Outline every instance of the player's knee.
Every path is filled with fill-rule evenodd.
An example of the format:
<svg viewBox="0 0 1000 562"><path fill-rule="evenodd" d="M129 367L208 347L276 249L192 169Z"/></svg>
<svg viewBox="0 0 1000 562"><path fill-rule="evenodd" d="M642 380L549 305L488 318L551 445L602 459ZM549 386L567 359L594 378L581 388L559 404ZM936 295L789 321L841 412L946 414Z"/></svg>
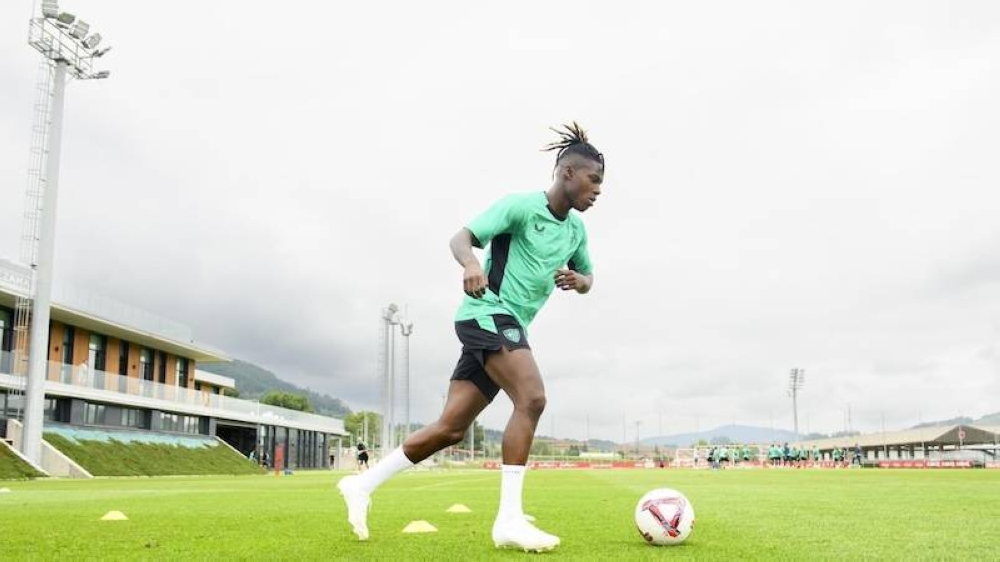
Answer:
<svg viewBox="0 0 1000 562"><path fill-rule="evenodd" d="M460 442L465 438L466 428L446 427L442 427L441 434L443 440L447 442L449 446Z"/></svg>
<svg viewBox="0 0 1000 562"><path fill-rule="evenodd" d="M465 439L465 427L459 427L440 421L438 422L437 433L439 438L446 443L445 447L448 447Z"/></svg>
<svg viewBox="0 0 1000 562"><path fill-rule="evenodd" d="M533 417L540 417L544 410L547 402L546 398L543 392L540 392L535 394L531 394L525 397L521 402L521 409Z"/></svg>

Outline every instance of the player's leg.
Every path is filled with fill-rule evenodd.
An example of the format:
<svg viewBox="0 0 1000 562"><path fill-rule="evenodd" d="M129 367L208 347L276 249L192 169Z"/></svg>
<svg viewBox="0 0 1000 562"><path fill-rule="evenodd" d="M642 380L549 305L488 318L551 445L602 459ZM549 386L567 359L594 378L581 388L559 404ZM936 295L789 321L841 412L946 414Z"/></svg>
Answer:
<svg viewBox="0 0 1000 562"><path fill-rule="evenodd" d="M489 376L510 398L514 408L504 433L502 448L503 459L501 489L501 500L492 535L497 547L512 547L537 551L550 550L559 545L559 538L539 530L525 519L522 504L522 495L525 466L537 425L546 403L544 388L540 373L529 348L512 349L503 348L488 355L485 362L485 369Z"/></svg>
<svg viewBox="0 0 1000 562"><path fill-rule="evenodd" d="M502 453L503 463L509 465L525 465L528 457L537 425L546 405L544 385L530 349L525 348L510 350L503 348L487 356L485 368L490 377L509 396L514 408L505 430L502 443Z"/></svg>
<svg viewBox="0 0 1000 562"><path fill-rule="evenodd" d="M465 437L466 431L478 415L490 402L472 382L465 380L453 380L450 384L448 395L444 409L438 420L422 428L409 436L402 445L402 452L414 463L418 463L444 448L461 442Z"/></svg>
<svg viewBox="0 0 1000 562"><path fill-rule="evenodd" d="M348 519L359 539L364 540L368 539L367 514L370 504L370 494L379 486L394 475L423 460L439 450L460 441L468 427L489 402L479 389L470 381L459 380L450 382L448 397L443 412L437 421L413 434L399 447L361 475L344 477L337 485L348 507Z"/></svg>

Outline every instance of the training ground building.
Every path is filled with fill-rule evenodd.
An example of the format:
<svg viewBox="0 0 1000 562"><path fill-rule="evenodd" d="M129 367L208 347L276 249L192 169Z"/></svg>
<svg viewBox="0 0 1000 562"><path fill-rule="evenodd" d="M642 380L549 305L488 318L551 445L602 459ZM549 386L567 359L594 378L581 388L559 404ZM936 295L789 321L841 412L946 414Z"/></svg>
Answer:
<svg viewBox="0 0 1000 562"><path fill-rule="evenodd" d="M281 457L288 468L330 468L330 450L339 450L340 439L347 435L342 420L225 396L225 390L235 388L233 379L197 369L198 364L230 361L224 353L194 342L189 327L118 302L82 291L58 289L53 293L49 331L48 362L45 385L44 432L54 428L123 431L164 435L217 437L245 455L254 452L257 460L266 457L272 464ZM0 259L0 437L17 440L20 424L7 422L23 419L27 362L15 357L15 303L28 287L27 268Z"/></svg>
<svg viewBox="0 0 1000 562"><path fill-rule="evenodd" d="M831 438L798 442L794 446L810 450L819 449L823 461L831 461L833 449L854 451L855 447L861 450L860 465L892 468L920 468L927 467L966 468L979 467L1000 468L1000 427L968 425L941 425L894 431L868 433L855 436Z"/></svg>

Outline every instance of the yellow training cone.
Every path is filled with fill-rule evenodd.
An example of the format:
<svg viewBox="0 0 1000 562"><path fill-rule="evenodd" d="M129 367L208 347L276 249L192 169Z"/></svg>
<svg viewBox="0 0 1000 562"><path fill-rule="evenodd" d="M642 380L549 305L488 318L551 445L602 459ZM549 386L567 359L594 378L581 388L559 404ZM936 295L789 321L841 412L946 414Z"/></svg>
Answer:
<svg viewBox="0 0 1000 562"><path fill-rule="evenodd" d="M410 523L403 529L402 533L422 533L437 532L437 529L432 525L426 521L419 520L421 521L414 521Z"/></svg>
<svg viewBox="0 0 1000 562"><path fill-rule="evenodd" d="M455 504L446 510L446 512L451 513L471 513L471 511L468 507L463 504Z"/></svg>
<svg viewBox="0 0 1000 562"><path fill-rule="evenodd" d="M127 516L123 513L119 511L110 511L101 518L101 520L107 521L111 521L128 520Z"/></svg>

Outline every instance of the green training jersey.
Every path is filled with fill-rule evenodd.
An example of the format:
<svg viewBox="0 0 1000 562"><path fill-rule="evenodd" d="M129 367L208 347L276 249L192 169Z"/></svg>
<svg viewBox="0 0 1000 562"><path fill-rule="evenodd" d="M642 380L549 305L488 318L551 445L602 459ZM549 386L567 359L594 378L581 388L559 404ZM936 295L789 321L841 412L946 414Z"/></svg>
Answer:
<svg viewBox="0 0 1000 562"><path fill-rule="evenodd" d="M526 329L555 288L555 272L564 266L587 276L592 273L585 229L582 220L571 210L565 219L557 218L550 209L544 191L506 196L466 226L482 248L489 244L483 269L488 279L488 289L481 299L466 296L456 314L456 321L476 319L482 328L497 333L492 314L503 314L512 316Z"/></svg>

